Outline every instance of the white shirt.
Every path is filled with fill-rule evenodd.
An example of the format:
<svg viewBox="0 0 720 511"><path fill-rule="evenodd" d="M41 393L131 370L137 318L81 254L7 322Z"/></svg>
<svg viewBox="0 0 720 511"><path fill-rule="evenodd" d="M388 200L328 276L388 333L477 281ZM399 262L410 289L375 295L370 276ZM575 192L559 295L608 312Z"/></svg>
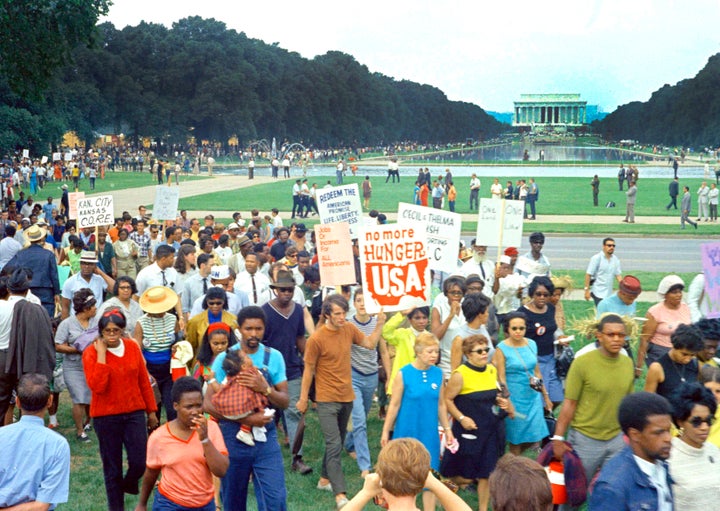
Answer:
<svg viewBox="0 0 720 511"><path fill-rule="evenodd" d="M694 277L688 289L687 296L687 302L691 312L691 321L694 323L707 316L707 315L711 308L710 297L706 294L704 289L705 285L705 278L704 273L700 273Z"/></svg>
<svg viewBox="0 0 720 511"><path fill-rule="evenodd" d="M273 294L270 288L270 281L268 277L259 271L256 272L253 277L246 271L237 274L234 286L235 293L239 290L247 294L251 305L261 306L273 298ZM257 300L254 297L252 282L254 278L255 284L255 293Z"/></svg>
<svg viewBox="0 0 720 511"><path fill-rule="evenodd" d="M471 190L475 189L479 190L481 186L481 182L480 182L479 178L475 177L477 178L472 178L470 182L470 188Z"/></svg>
<svg viewBox="0 0 720 511"><path fill-rule="evenodd" d="M22 249L22 245L16 240L12 237L5 237L0 243L0 270L9 262L16 253Z"/></svg>
<svg viewBox="0 0 720 511"><path fill-rule="evenodd" d="M654 487L656 488L658 497L658 511L673 511L673 505L672 496L667 481L667 471L664 465L659 460L652 463L645 460L633 454L633 457L642 472L647 475Z"/></svg>
<svg viewBox="0 0 720 511"><path fill-rule="evenodd" d="M17 295L10 295L7 300L0 300L0 349L9 349L9 338L11 331L11 327L14 307L17 302L21 300L25 300L25 297Z"/></svg>
<svg viewBox="0 0 720 511"><path fill-rule="evenodd" d="M249 299L243 291L239 290L238 292L226 292L228 307L228 311L236 316L243 307L249 305ZM202 303L205 296L204 294L194 301L190 314L191 318L203 311Z"/></svg>
<svg viewBox="0 0 720 511"><path fill-rule="evenodd" d="M465 277L472 274L476 274L482 278L485 282L482 293L491 300L493 300L494 294L492 290L495 278L495 268L493 263L487 259L481 263L478 263L472 258L462 264L459 273Z"/></svg>
<svg viewBox="0 0 720 511"><path fill-rule="evenodd" d="M72 305L72 300L75 293L80 289L87 288L91 290L95 298L98 309L104 301L104 293L107 288L107 284L103 278L95 274L91 275L90 282L86 281L79 272L66 280L63 286L61 296L71 301L70 311L71 315L75 315L74 307Z"/></svg>
<svg viewBox="0 0 720 511"><path fill-rule="evenodd" d="M613 283L616 279L622 273L619 259L612 253L609 259L602 250L592 257L587 268L586 273L595 279L591 287L592 294L600 298L607 298L613 294Z"/></svg>
<svg viewBox="0 0 720 511"><path fill-rule="evenodd" d="M498 183L493 183L491 186L491 194L493 198L502 198L504 194L504 189L502 185Z"/></svg>
<svg viewBox="0 0 720 511"><path fill-rule="evenodd" d="M165 281L163 281L162 271L157 263L157 261L141 270L138 274L136 279L136 283L138 291L138 295L141 295L143 292L152 287L165 285L171 288L179 294L181 290L175 288L178 283L178 272L172 267L167 268L164 270L165 276Z"/></svg>

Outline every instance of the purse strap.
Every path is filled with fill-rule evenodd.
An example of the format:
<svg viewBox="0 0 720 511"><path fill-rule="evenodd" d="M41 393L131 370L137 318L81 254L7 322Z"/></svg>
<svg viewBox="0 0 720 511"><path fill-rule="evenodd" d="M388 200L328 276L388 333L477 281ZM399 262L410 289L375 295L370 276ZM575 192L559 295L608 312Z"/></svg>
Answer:
<svg viewBox="0 0 720 511"><path fill-rule="evenodd" d="M520 352L519 351L518 347L510 345L516 352L526 372L531 379L533 376L528 369L522 357ZM529 347L529 343L525 345Z"/></svg>

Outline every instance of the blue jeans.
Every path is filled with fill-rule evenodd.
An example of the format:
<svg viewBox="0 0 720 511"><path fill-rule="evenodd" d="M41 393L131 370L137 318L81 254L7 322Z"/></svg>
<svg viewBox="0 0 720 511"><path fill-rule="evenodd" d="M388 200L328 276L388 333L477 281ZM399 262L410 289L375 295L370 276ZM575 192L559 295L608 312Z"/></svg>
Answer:
<svg viewBox="0 0 720 511"><path fill-rule="evenodd" d="M349 451L355 451L357 456L357 463L360 471L369 470L372 468L367 436L367 417L373 401L373 396L378 384L378 372L368 375L364 375L353 369L352 372L352 384L355 397L353 404L352 416L353 431L349 431L346 436L345 445L345 449Z"/></svg>
<svg viewBox="0 0 720 511"><path fill-rule="evenodd" d="M183 506L174 502L163 495L158 491L156 491L153 503L152 511L214 511L216 507L214 497L205 506L197 507L189 507Z"/></svg>
<svg viewBox="0 0 720 511"><path fill-rule="evenodd" d="M267 442L256 441L254 446L249 446L237 440L236 435L239 430L239 424L231 421L221 420L219 424L229 455L229 467L222 480L221 493L222 501L225 509L235 511L246 511L249 480L252 474L258 511L287 511L285 478L282 454L277 439L277 431L274 422L267 423Z"/></svg>
<svg viewBox="0 0 720 511"><path fill-rule="evenodd" d="M341 171L336 171L336 185L342 185L343 183L343 172Z"/></svg>

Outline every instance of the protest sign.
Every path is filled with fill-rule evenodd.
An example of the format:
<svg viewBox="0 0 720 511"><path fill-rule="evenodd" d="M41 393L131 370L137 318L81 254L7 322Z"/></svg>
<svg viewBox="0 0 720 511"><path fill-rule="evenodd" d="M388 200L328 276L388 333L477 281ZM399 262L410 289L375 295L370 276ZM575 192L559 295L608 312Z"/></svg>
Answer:
<svg viewBox="0 0 720 511"><path fill-rule="evenodd" d="M322 284L329 286L338 286L356 283L354 259L349 227L346 222L316 225L315 230L320 277Z"/></svg>
<svg viewBox="0 0 720 511"><path fill-rule="evenodd" d="M72 153L68 152L69 153L65 153L64 158L65 161L68 162L72 161L73 157L72 158Z"/></svg>
<svg viewBox="0 0 720 511"><path fill-rule="evenodd" d="M704 296L701 302L701 311L705 312L707 318L720 318L720 243L709 243L701 245L702 265L705 278Z"/></svg>
<svg viewBox="0 0 720 511"><path fill-rule="evenodd" d="M53 154L52 152L52 157L53 161L60 161L62 158L62 156L60 152L54 152Z"/></svg>
<svg viewBox="0 0 720 511"><path fill-rule="evenodd" d="M317 190L316 197L318 210L322 224L332 223L347 222L349 226L352 239L359 237L359 229L361 225L362 209L359 192L357 184L352 184L328 188L324 188Z"/></svg>
<svg viewBox="0 0 720 511"><path fill-rule="evenodd" d="M154 219L161 220L174 220L177 218L180 189L178 187L160 186L156 186L156 192L152 215Z"/></svg>
<svg viewBox="0 0 720 511"><path fill-rule="evenodd" d="M25 159L29 159L30 158L29 149L23 149L22 153L22 157Z"/></svg>
<svg viewBox="0 0 720 511"><path fill-rule="evenodd" d="M113 199L112 195L101 196L88 198L82 198L77 201L77 222L78 230L83 228L110 225L114 224L114 220Z"/></svg>
<svg viewBox="0 0 720 511"><path fill-rule="evenodd" d="M43 164L43 165L47 163L48 159L48 157L46 156L42 156L41 159L41 164Z"/></svg>
<svg viewBox="0 0 720 511"><path fill-rule="evenodd" d="M524 201L519 201L489 198L480 199L476 236L476 245L482 246L505 247L520 247L522 242L523 216L525 205Z"/></svg>
<svg viewBox="0 0 720 511"><path fill-rule="evenodd" d="M398 209L397 223L404 225L411 225L419 229L425 229L427 237L427 247L429 259L430 270L442 271L451 273L457 270L457 266L461 228L461 215L452 212L400 202Z"/></svg>
<svg viewBox="0 0 720 511"><path fill-rule="evenodd" d="M77 206L78 200L85 197L85 192L69 192L68 197L69 206L68 217L70 219L77 219Z"/></svg>
<svg viewBox="0 0 720 511"><path fill-rule="evenodd" d="M360 232L359 242L363 287L366 307L369 313L375 312L381 307L386 311L396 311L430 304L430 276L425 229L398 224L363 227Z"/></svg>

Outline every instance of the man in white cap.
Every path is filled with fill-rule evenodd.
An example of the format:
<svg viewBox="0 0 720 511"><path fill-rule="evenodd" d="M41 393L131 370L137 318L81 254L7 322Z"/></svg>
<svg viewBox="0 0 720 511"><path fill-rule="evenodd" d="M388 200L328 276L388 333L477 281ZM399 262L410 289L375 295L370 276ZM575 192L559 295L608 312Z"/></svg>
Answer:
<svg viewBox="0 0 720 511"><path fill-rule="evenodd" d="M38 297L51 318L55 316L55 308L60 305L60 289L56 259L54 254L43 248L44 243L47 232L35 224L24 231L24 235L30 245L17 253L7 264L7 266L29 268L32 273L30 288L34 295Z"/></svg>
<svg viewBox="0 0 720 511"><path fill-rule="evenodd" d="M76 291L83 288L88 288L92 291L99 308L105 297L105 293L108 288L113 289L115 285L115 280L100 269L97 265L98 260L94 252L90 251L82 251L80 259L80 271L66 280L62 289L62 319L65 319L75 312L71 306L72 299Z"/></svg>
<svg viewBox="0 0 720 511"><path fill-rule="evenodd" d="M494 295L493 291L495 280L495 265L487 259L487 246L477 244L474 238L471 243L473 252L472 258L465 262L460 269L460 274L466 276L473 274L479 275L485 283L483 293L492 300Z"/></svg>
<svg viewBox="0 0 720 511"><path fill-rule="evenodd" d="M217 265L211 267L210 274L210 282L211 286L225 288L228 306L228 311L237 316L240 310L250 304L248 294L238 289L236 292L226 290L230 283L231 277L230 268L226 265ZM192 308L190 314L190 318L202 312L202 303L205 295L202 295L193 302Z"/></svg>

